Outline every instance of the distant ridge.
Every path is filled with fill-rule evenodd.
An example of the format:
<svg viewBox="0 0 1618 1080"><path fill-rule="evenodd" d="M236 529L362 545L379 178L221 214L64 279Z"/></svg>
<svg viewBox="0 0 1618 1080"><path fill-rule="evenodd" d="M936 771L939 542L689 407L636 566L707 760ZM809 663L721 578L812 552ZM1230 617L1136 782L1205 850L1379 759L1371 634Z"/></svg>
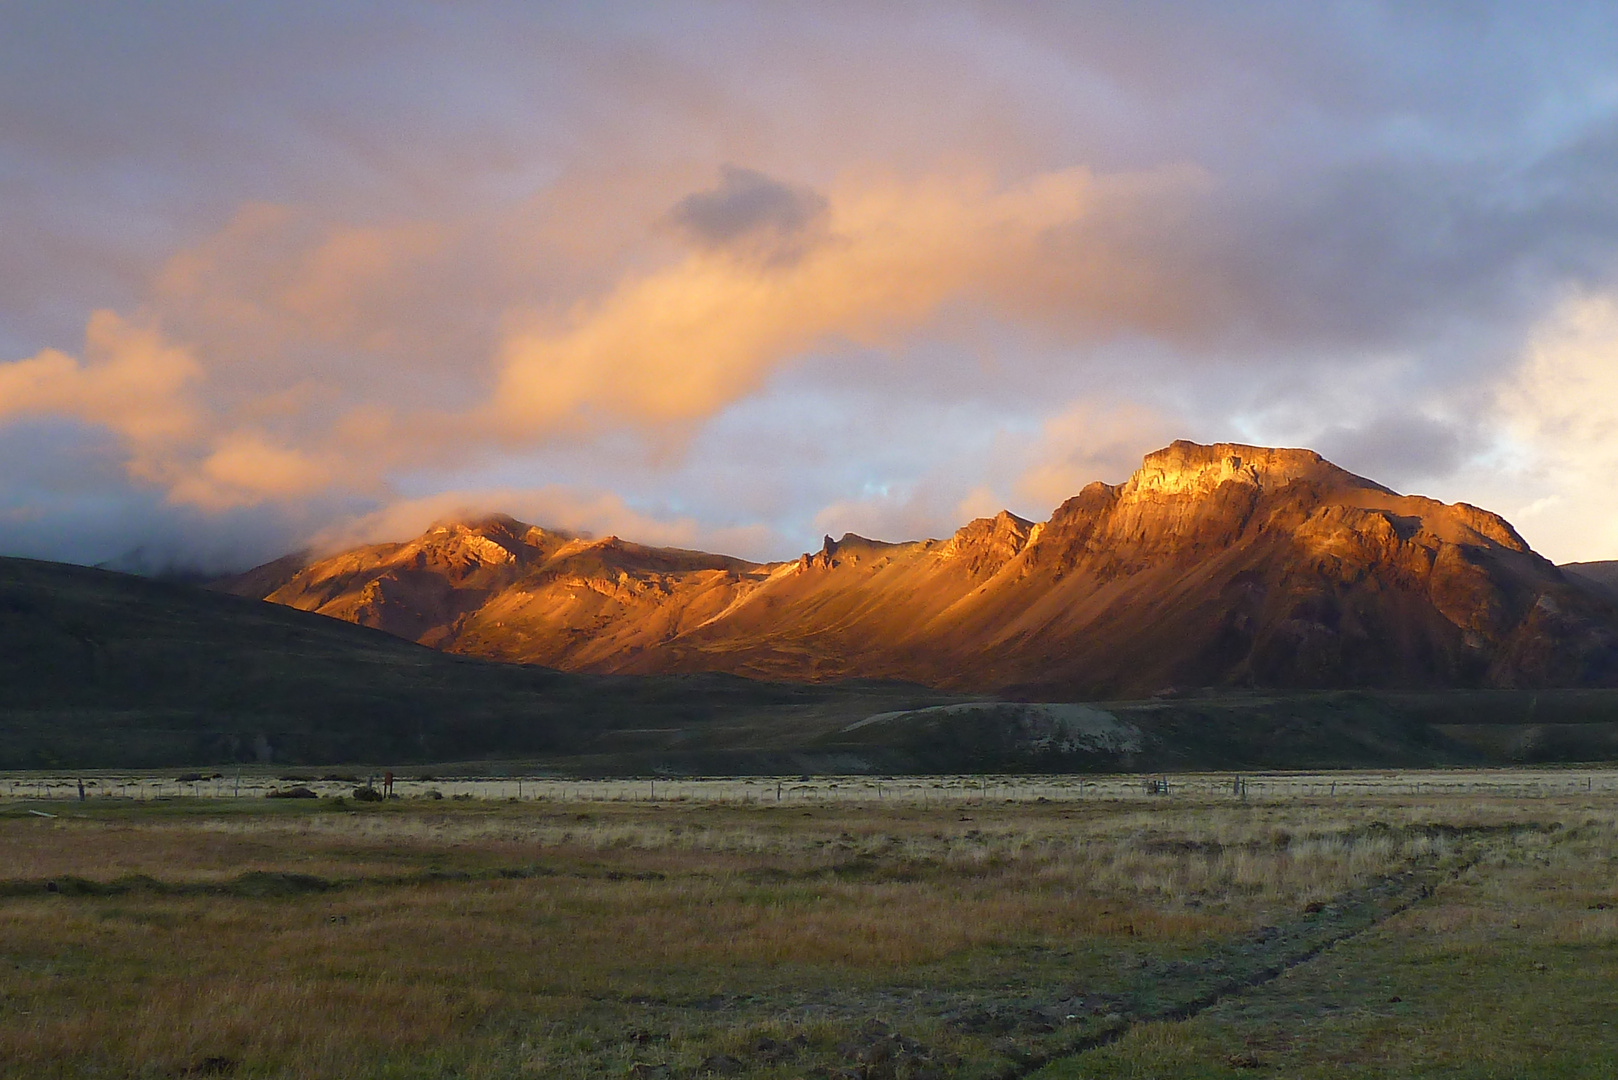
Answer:
<svg viewBox="0 0 1618 1080"><path fill-rule="evenodd" d="M1586 581L1592 582L1613 591L1618 597L1618 560L1604 561L1578 562L1563 564L1560 568L1564 573Z"/></svg>
<svg viewBox="0 0 1618 1080"><path fill-rule="evenodd" d="M1005 512L968 523L948 539L888 544L848 534L792 561L770 564L549 531L502 516L441 524L408 543L365 546L317 561L257 595L463 654L602 673L724 672L784 680L900 679L955 691L1051 700L1114 698L1187 687L1394 688L1601 686L1618 684L1618 599L1593 571L1561 570L1534 552L1502 517L1474 506L1403 495L1341 469L1310 450L1180 442L1148 455L1125 484L1091 484L1038 524ZM236 581L279 581L267 566Z"/></svg>
<svg viewBox="0 0 1618 1080"><path fill-rule="evenodd" d="M311 550L300 550L253 568L243 573L213 580L207 583L207 587L215 591L252 599L261 599L286 585L316 560Z"/></svg>

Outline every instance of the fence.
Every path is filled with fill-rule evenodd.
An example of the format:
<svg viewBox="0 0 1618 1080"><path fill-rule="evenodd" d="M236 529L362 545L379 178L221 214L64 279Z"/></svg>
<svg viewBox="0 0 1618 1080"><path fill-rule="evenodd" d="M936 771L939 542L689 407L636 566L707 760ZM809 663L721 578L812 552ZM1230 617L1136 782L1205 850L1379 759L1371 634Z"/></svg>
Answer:
<svg viewBox="0 0 1618 1080"><path fill-rule="evenodd" d="M1476 769L1451 770L1273 773L1122 774L1098 776L913 776L733 777L584 780L541 776L395 778L394 789L399 798L588 802L836 803L851 802L920 806L992 802L1161 801L1326 800L1341 798L1543 797L1618 794L1618 769ZM302 786L325 798L348 796L369 781L380 785L380 776L351 779L224 773L173 776L100 773L77 776L0 773L0 800L78 801L81 781L85 800L251 799Z"/></svg>

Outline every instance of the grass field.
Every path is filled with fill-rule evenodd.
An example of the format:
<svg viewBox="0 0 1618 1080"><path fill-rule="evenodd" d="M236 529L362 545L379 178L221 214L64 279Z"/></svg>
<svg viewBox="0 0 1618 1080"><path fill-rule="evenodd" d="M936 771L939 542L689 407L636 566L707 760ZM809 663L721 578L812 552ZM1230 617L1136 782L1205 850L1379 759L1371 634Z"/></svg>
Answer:
<svg viewBox="0 0 1618 1080"><path fill-rule="evenodd" d="M1255 779L1241 799L1226 778L1172 779L1169 797L1145 796L1145 778L1087 779L1088 789L1039 778L910 782L804 785L713 781L658 793L575 784L506 798L472 784L434 800L421 780L392 802L181 797L135 799L130 777L101 777L87 802L26 798L64 792L41 777L20 778L0 804L0 1076L469 1077L865 1077L1608 1076L1618 1074L1618 787L1612 774L1563 772L1520 781L1505 773Z"/></svg>

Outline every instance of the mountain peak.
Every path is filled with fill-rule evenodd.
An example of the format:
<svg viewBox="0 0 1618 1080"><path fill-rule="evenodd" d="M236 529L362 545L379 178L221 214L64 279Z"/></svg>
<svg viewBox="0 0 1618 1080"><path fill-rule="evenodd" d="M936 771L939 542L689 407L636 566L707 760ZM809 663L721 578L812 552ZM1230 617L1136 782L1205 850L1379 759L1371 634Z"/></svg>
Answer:
<svg viewBox="0 0 1618 1080"><path fill-rule="evenodd" d="M496 532L511 535L523 535L531 526L503 513L491 513L482 515L445 517L436 521L427 529L427 534L460 533L486 534Z"/></svg>
<svg viewBox="0 0 1618 1080"><path fill-rule="evenodd" d="M946 557L963 557L969 560L969 567L974 571L984 568L996 569L1024 549L1039 526L1006 510L1002 510L994 516L976 519L961 527L940 551Z"/></svg>
<svg viewBox="0 0 1618 1080"><path fill-rule="evenodd" d="M1296 448L1273 448L1233 443L1200 444L1180 439L1162 449L1146 455L1141 466L1122 487L1125 495L1202 495L1228 482L1269 491L1297 482L1310 482L1331 488L1362 487L1386 493L1390 490L1342 469L1311 450Z"/></svg>

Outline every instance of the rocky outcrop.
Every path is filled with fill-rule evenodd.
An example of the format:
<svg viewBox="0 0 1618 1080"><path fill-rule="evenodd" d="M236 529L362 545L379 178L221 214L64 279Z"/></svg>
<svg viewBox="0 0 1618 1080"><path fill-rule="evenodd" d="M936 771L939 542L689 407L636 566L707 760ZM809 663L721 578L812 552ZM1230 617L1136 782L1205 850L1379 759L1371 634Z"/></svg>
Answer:
<svg viewBox="0 0 1618 1080"><path fill-rule="evenodd" d="M1507 521L1477 507L1403 495L1341 469L1308 450L1178 442L1151 455L1123 485L1091 484L1037 525L1007 512L973 521L947 539L888 545L849 534L789 563L763 565L712 555L570 536L501 517L441 525L409 543L356 549L310 565L268 597L465 653L583 670L632 673L722 671L780 679L894 678L954 689L1052 699L1142 695L1173 686L1406 687L1582 685L1618 683L1618 598L1596 585L1569 577L1529 549Z"/></svg>
<svg viewBox="0 0 1618 1080"><path fill-rule="evenodd" d="M1025 549L1040 527L1005 510L993 517L976 519L960 529L940 551L942 557L962 560L972 574L996 572Z"/></svg>

